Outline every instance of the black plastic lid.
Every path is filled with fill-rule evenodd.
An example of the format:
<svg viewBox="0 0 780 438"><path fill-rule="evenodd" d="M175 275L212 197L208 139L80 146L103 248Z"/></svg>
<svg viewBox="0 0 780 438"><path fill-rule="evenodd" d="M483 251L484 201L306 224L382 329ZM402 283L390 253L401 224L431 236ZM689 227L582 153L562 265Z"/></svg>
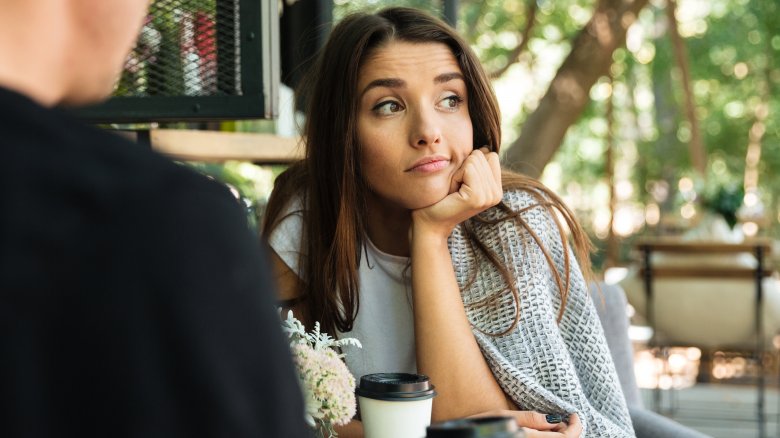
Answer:
<svg viewBox="0 0 780 438"><path fill-rule="evenodd" d="M432 398L437 395L427 376L420 374L398 373L377 373L365 375L360 378L360 383L356 391L356 395L364 397L378 400L395 401L410 401L423 400Z"/></svg>
<svg viewBox="0 0 780 438"><path fill-rule="evenodd" d="M427 428L427 433L426 438L501 438L520 437L525 436L519 429L513 417L494 416L490 417L473 418L454 420L433 424Z"/></svg>

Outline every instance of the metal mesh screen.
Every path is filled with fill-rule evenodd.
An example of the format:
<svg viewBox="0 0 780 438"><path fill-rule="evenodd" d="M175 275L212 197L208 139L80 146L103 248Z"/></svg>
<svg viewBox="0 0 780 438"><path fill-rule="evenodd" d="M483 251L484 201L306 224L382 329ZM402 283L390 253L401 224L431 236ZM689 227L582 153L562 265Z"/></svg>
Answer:
<svg viewBox="0 0 780 438"><path fill-rule="evenodd" d="M77 116L92 123L130 123L253 119L274 117L277 110L279 47L279 23L278 0L154 0L135 47L127 59L113 97L102 103L73 110Z"/></svg>
<svg viewBox="0 0 780 438"><path fill-rule="evenodd" d="M152 4L136 45L128 57L114 95L123 97L178 96L242 96L241 84L239 16L239 0L155 0Z"/></svg>

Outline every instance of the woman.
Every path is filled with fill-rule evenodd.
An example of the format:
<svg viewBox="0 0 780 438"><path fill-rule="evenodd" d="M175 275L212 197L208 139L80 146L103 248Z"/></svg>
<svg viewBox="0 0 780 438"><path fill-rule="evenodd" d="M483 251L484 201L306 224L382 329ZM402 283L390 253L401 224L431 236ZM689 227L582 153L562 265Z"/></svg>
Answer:
<svg viewBox="0 0 780 438"><path fill-rule="evenodd" d="M469 46L446 24L419 11L393 7L375 14L357 14L344 19L333 31L307 84L306 158L279 176L268 206L263 231L271 246L282 297L307 325L319 320L324 330L359 338L364 349L345 349L347 365L356 377L367 373L394 371L419 372L429 375L439 394L433 406L433 421L496 411L512 411L531 436L634 436L614 368L580 270L569 249L558 214L564 218L580 260L587 261L589 243L563 202L536 181L500 170L497 152L500 144L500 115L489 81ZM520 411L543 411L544 416Z"/></svg>

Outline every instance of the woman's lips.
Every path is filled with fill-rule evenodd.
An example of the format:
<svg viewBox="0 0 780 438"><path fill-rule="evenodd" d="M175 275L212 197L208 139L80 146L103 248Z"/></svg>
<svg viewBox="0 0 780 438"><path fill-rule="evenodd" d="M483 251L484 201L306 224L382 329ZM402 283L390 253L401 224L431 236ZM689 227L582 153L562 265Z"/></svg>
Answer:
<svg viewBox="0 0 780 438"><path fill-rule="evenodd" d="M410 172L429 173L436 172L448 166L450 162L448 159L442 158L431 158L422 160L414 165L406 171Z"/></svg>

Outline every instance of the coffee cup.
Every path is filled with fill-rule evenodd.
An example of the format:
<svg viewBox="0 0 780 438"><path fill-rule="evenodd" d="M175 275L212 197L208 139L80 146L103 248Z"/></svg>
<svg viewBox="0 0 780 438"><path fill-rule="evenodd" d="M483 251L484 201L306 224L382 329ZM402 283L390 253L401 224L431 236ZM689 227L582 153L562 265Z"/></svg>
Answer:
<svg viewBox="0 0 780 438"><path fill-rule="evenodd" d="M525 437L524 432L518 428L516 421L512 417L498 416L491 417L469 418L448 421L434 424L428 427L426 438L521 438Z"/></svg>
<svg viewBox="0 0 780 438"><path fill-rule="evenodd" d="M426 434L426 427L430 425L433 398L436 394L434 387L427 376L420 374L398 373L376 373L362 376L356 392L358 400L365 438L424 438Z"/></svg>

